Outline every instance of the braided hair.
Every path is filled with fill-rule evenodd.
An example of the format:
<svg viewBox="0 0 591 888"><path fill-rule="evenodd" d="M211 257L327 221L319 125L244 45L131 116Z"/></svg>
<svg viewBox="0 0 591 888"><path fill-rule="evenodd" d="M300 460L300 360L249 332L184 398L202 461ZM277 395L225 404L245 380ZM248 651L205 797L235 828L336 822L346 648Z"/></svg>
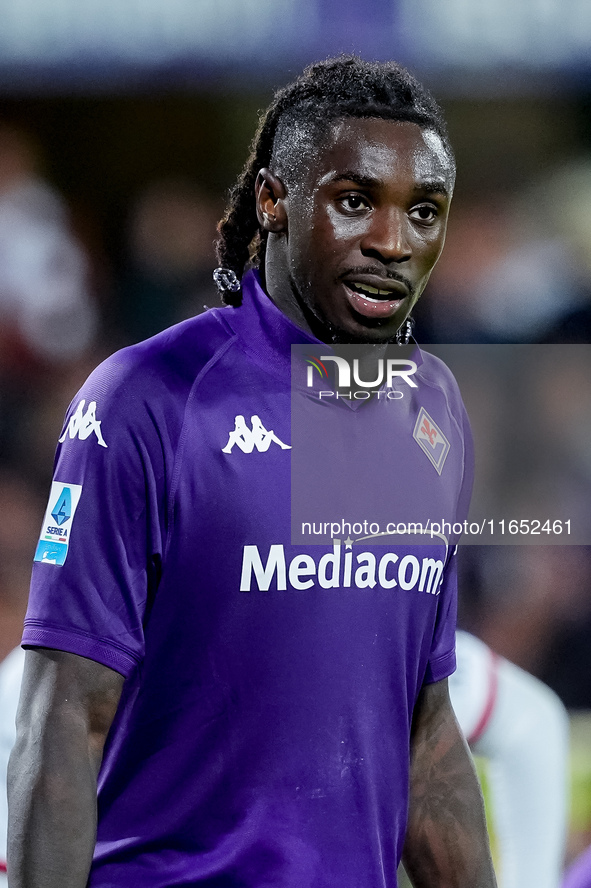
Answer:
<svg viewBox="0 0 591 888"><path fill-rule="evenodd" d="M231 192L227 211L218 226L219 237L216 243L217 258L224 271L217 270L215 277L225 302L238 306L241 300L239 281L248 262L263 270L268 232L262 231L257 220L254 188L258 173L262 167L278 167L284 178L297 173L299 160L310 158L308 150L319 146L324 135L335 120L348 117L359 118L380 118L414 123L439 135L452 161L453 154L442 110L430 93L404 68L396 63L367 62L355 56L343 56L309 65L300 77L275 93L272 103L261 116L246 164ZM228 285L227 268L234 285Z"/></svg>

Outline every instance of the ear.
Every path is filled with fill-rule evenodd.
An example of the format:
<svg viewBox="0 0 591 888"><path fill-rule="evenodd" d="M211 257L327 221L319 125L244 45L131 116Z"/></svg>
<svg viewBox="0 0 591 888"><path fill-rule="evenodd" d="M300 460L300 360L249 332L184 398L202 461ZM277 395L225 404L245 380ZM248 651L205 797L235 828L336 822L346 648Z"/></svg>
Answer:
<svg viewBox="0 0 591 888"><path fill-rule="evenodd" d="M287 190L283 182L266 168L262 168L258 173L255 184L256 212L259 223L264 230L275 233L287 231L287 224L288 218L286 202Z"/></svg>

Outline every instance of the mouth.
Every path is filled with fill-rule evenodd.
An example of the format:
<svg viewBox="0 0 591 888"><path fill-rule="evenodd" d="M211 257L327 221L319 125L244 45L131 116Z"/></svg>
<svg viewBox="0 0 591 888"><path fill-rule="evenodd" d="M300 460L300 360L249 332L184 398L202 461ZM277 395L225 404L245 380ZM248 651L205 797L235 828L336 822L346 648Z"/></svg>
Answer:
<svg viewBox="0 0 591 888"><path fill-rule="evenodd" d="M344 280L346 294L350 304L358 314L369 318L384 319L395 315L403 301L409 294L409 289L404 283L394 280L378 280L370 282L363 280Z"/></svg>

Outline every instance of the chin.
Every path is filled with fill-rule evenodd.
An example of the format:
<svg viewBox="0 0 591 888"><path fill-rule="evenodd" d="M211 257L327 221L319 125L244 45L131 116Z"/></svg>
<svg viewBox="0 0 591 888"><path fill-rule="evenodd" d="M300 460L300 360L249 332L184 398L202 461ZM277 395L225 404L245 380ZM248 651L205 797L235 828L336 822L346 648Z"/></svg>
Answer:
<svg viewBox="0 0 591 888"><path fill-rule="evenodd" d="M330 338L326 340L343 344L362 344L372 343L376 344L394 342L396 338L397 327L388 325L388 327L374 325L371 327L367 326L362 329L348 329L332 327L330 330Z"/></svg>
<svg viewBox="0 0 591 888"><path fill-rule="evenodd" d="M399 328L406 318L406 313L400 318L393 317L380 319L367 317L352 311L351 315L341 316L330 318L320 313L317 307L310 307L311 314L307 319L314 335L322 341L329 343L333 342L342 344L385 343L394 341Z"/></svg>
<svg viewBox="0 0 591 888"><path fill-rule="evenodd" d="M395 340L398 329L404 321L404 318L400 319L389 318L385 319L377 319L369 318L359 315L352 324L342 324L333 328L339 337L339 341L363 343L371 342L376 343L387 343Z"/></svg>

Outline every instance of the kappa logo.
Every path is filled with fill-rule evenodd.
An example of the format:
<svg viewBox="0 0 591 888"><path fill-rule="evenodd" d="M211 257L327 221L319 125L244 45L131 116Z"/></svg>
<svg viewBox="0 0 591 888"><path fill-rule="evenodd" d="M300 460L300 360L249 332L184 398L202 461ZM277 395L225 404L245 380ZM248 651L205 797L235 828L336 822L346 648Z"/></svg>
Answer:
<svg viewBox="0 0 591 888"><path fill-rule="evenodd" d="M229 434L227 445L221 449L223 453L230 453L236 444L244 453L252 453L255 448L260 452L266 452L272 443L279 445L281 449L291 449L291 446L282 442L273 430L267 431L259 416L251 415L251 424L252 428L248 428L244 416L238 414L235 418L235 427Z"/></svg>
<svg viewBox="0 0 591 888"><path fill-rule="evenodd" d="M413 433L413 436L434 466L440 475L450 447L450 443L439 427L429 415L424 408L421 408Z"/></svg>
<svg viewBox="0 0 591 888"><path fill-rule="evenodd" d="M59 442L63 443L68 435L73 440L76 436L81 440L85 440L93 433L95 434L99 444L103 447L107 447L101 432L101 421L96 419L96 401L90 401L85 413L84 410L86 400L82 399L78 404L74 413L70 418L68 425L62 436L59 438Z"/></svg>

